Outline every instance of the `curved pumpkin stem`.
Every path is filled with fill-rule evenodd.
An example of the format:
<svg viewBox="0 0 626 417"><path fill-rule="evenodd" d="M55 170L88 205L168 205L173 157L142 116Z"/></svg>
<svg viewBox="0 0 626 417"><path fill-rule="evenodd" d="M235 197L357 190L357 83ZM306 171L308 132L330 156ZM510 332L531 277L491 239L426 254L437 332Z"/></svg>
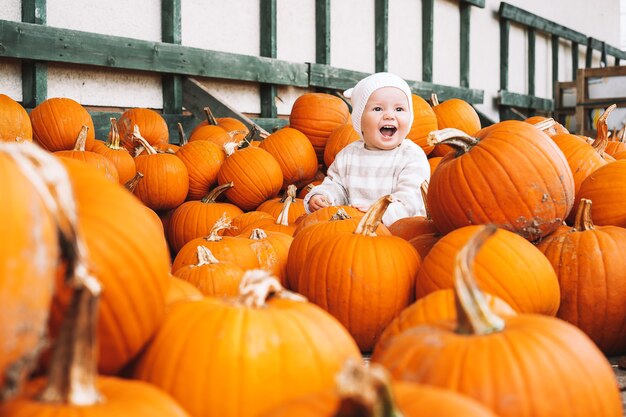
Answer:
<svg viewBox="0 0 626 417"><path fill-rule="evenodd" d="M497 227L493 225L487 225L481 227L469 240L456 256L454 261L455 301L458 318L456 332L460 334L482 335L500 331L504 328L504 321L491 310L476 282L473 272L473 263L477 253L489 237L496 233Z"/></svg>
<svg viewBox="0 0 626 417"><path fill-rule="evenodd" d="M182 146L183 146L188 143L188 140L183 128L182 123L178 122L177 125L177 129L179 137L179 145Z"/></svg>
<svg viewBox="0 0 626 417"><path fill-rule="evenodd" d="M197 248L197 253L198 263L191 266L197 267L205 265L216 264L220 262L212 253L209 249L204 246L199 245Z"/></svg>
<svg viewBox="0 0 626 417"><path fill-rule="evenodd" d="M207 123L210 125L214 125L214 126L218 125L218 123L211 110L210 107L206 106L208 107L204 107L203 110L206 116Z"/></svg>
<svg viewBox="0 0 626 417"><path fill-rule="evenodd" d="M116 118L111 117L110 120L110 128L109 133L106 144L107 147L114 150L119 150L122 148L120 144L120 136Z"/></svg>
<svg viewBox="0 0 626 417"><path fill-rule="evenodd" d="M308 301L304 296L287 290L282 287L277 279L271 275L269 271L258 269L253 269L245 272L242 278L239 288L239 302L245 306L259 308L265 307L267 301L271 298L289 299L294 301L303 302Z"/></svg>
<svg viewBox="0 0 626 417"><path fill-rule="evenodd" d="M431 106L434 107L439 105L440 104L438 98L437 94L435 93L431 93Z"/></svg>
<svg viewBox="0 0 626 417"><path fill-rule="evenodd" d="M577 211L574 223L574 229L581 232L595 229L592 219L591 212L592 201L588 199L582 198L580 201Z"/></svg>
<svg viewBox="0 0 626 417"><path fill-rule="evenodd" d="M391 387L391 379L385 368L378 364L371 364L367 368L351 358L345 364L335 380L340 399L339 406L333 417L402 417L403 415L398 409L394 402Z"/></svg>
<svg viewBox="0 0 626 417"><path fill-rule="evenodd" d="M135 124L133 128L132 136L132 140L135 141L139 142L143 148L144 148L146 153L149 155L153 155L158 153L155 148L151 146L147 140L141 136L139 128L139 126Z"/></svg>
<svg viewBox="0 0 626 417"><path fill-rule="evenodd" d="M231 188L234 186L234 182L229 182L216 187L208 194L200 200L203 203L215 203L217 199L222 193Z"/></svg>
<svg viewBox="0 0 626 417"><path fill-rule="evenodd" d="M251 143L253 140L255 136L259 131L258 127L256 125L252 125L250 129L247 133L246 135L239 144L238 144L240 148L244 148L251 145Z"/></svg>
<svg viewBox="0 0 626 417"><path fill-rule="evenodd" d="M124 184L125 188L132 193L133 193L136 188L141 180L144 178L144 174L142 172L138 171L137 171L135 175Z"/></svg>
<svg viewBox="0 0 626 417"><path fill-rule="evenodd" d="M592 147L604 158L608 156L605 152L606 146L608 145L609 137L609 132L608 125L607 121L610 114L617 106L613 104L609 106L599 118L596 124L596 129L597 131L595 141L594 139L592 143Z"/></svg>
<svg viewBox="0 0 626 417"><path fill-rule="evenodd" d="M376 236L376 230L378 227L387 208L392 201L390 194L382 197L374 203L361 219L358 224L354 232L356 234L360 234L366 236Z"/></svg>
<svg viewBox="0 0 626 417"><path fill-rule="evenodd" d="M85 151L85 150L87 135L89 128L88 126L83 125L80 130L76 140L75 145L73 149L75 151Z"/></svg>
<svg viewBox="0 0 626 417"><path fill-rule="evenodd" d="M456 150L457 155L463 154L469 151L474 146L479 143L479 140L458 129L452 128L446 128L441 130L431 131L428 136L427 141L428 146L435 146L439 144L444 144L449 145Z"/></svg>
<svg viewBox="0 0 626 417"><path fill-rule="evenodd" d="M209 241L218 241L222 240L222 236L218 234L222 230L228 229L232 227L231 224L231 219L227 217L225 212L214 224L209 232L209 235L204 237L203 239Z"/></svg>
<svg viewBox="0 0 626 417"><path fill-rule="evenodd" d="M538 129L546 133L550 129L551 129L556 125L556 121L552 118L547 118L533 125L534 126Z"/></svg>
<svg viewBox="0 0 626 417"><path fill-rule="evenodd" d="M285 226L289 226L288 217L289 219L289 212L291 204L296 201L296 186L292 184L288 186L284 197L280 200L283 202L283 206L276 220L276 224Z"/></svg>

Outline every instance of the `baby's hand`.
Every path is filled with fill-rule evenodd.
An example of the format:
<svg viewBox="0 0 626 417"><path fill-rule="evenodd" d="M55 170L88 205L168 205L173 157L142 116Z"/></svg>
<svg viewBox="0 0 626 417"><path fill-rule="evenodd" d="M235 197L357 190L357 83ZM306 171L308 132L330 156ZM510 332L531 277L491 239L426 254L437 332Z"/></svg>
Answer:
<svg viewBox="0 0 626 417"><path fill-rule="evenodd" d="M323 195L319 194L312 196L309 202L309 208L311 212L327 207L332 205L328 202L328 201Z"/></svg>

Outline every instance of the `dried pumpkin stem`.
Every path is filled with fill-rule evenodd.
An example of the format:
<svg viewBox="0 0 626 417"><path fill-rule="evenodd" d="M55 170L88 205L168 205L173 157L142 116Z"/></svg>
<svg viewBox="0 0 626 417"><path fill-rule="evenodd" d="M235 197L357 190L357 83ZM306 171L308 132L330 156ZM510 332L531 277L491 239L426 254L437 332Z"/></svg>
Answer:
<svg viewBox="0 0 626 417"><path fill-rule="evenodd" d="M179 145L182 146L183 146L188 143L188 140L183 128L182 123L178 122L177 125L177 129L179 137Z"/></svg>
<svg viewBox="0 0 626 417"><path fill-rule="evenodd" d="M533 125L534 126L538 129L544 132L548 131L548 130L553 128L556 124L555 120L551 118L546 118L546 119L539 122Z"/></svg>
<svg viewBox="0 0 626 417"><path fill-rule="evenodd" d="M344 208L341 207L337 209L337 210L333 216L331 216L329 220L331 221L342 220L346 220L351 218L351 216L346 212Z"/></svg>
<svg viewBox="0 0 626 417"><path fill-rule="evenodd" d="M206 116L207 123L214 126L218 125L218 123L211 110L210 107L204 107L203 110Z"/></svg>
<svg viewBox="0 0 626 417"><path fill-rule="evenodd" d="M231 223L231 219L227 217L226 213L223 214L215 223L209 232L209 235L203 238L204 240L211 241L218 241L222 240L222 236L218 234L222 230L228 229L232 227Z"/></svg>
<svg viewBox="0 0 626 417"><path fill-rule="evenodd" d="M592 220L591 211L592 201L588 199L582 198L578 207L574 223L574 229L581 232L583 231L594 230L595 228Z"/></svg>
<svg viewBox="0 0 626 417"><path fill-rule="evenodd" d="M111 117L110 120L110 128L109 133L106 144L107 147L113 150L119 150L122 148L120 144L120 136L116 118Z"/></svg>
<svg viewBox="0 0 626 417"><path fill-rule="evenodd" d="M599 118L596 124L596 128L597 132L595 140L593 140L592 145L595 150L602 156L605 157L605 150L609 140L609 132L607 120L611 112L616 108L615 104L610 105Z"/></svg>
<svg viewBox="0 0 626 417"><path fill-rule="evenodd" d="M395 404L391 388L391 379L385 369L377 364L372 364L367 368L353 360L348 360L338 376L336 383L340 398L339 406L333 417L403 417Z"/></svg>
<svg viewBox="0 0 626 417"><path fill-rule="evenodd" d="M258 269L253 269L245 272L239 287L239 303L247 307L261 308L265 306L267 301L272 297L284 299L289 299L294 301L303 302L307 301L305 297L299 294L284 289L276 278L272 276L269 271Z"/></svg>
<svg viewBox="0 0 626 417"><path fill-rule="evenodd" d="M208 194L204 197L201 200L202 203L215 203L217 199L222 193L231 188L234 186L234 182L229 182L216 187Z"/></svg>
<svg viewBox="0 0 626 417"><path fill-rule="evenodd" d="M212 253L209 249L204 246L199 245L197 248L197 253L198 263L191 266L197 267L205 265L216 264L220 262Z"/></svg>
<svg viewBox="0 0 626 417"><path fill-rule="evenodd" d="M384 214L392 200L390 194L382 197L374 203L361 219L358 224L354 232L356 234L367 236L376 236L376 231L381 221Z"/></svg>
<svg viewBox="0 0 626 417"><path fill-rule="evenodd" d="M457 155L459 155L467 152L474 146L478 144L479 140L458 129L452 128L444 128L446 129L437 130L430 132L427 139L427 145L432 146L443 144L449 145L456 150Z"/></svg>
<svg viewBox="0 0 626 417"><path fill-rule="evenodd" d="M427 199L427 197L429 182L428 180L424 180L420 186L420 190L425 209L426 219L430 220L431 219L427 204L426 205Z"/></svg>
<svg viewBox="0 0 626 417"><path fill-rule="evenodd" d="M438 106L440 104L438 98L437 94L436 93L432 93L431 96L431 106Z"/></svg>
<svg viewBox="0 0 626 417"><path fill-rule="evenodd" d="M85 151L85 150L87 135L89 128L88 126L83 125L77 136L73 150L76 151Z"/></svg>
<svg viewBox="0 0 626 417"><path fill-rule="evenodd" d="M295 200L295 192L293 197L289 196L283 202L283 206L276 220L276 224L285 226L289 226L289 211L292 204Z"/></svg>
<svg viewBox="0 0 626 417"><path fill-rule="evenodd" d="M153 155L158 153L155 148L151 146L147 140L141 136L139 128L139 126L135 124L133 128L132 137L133 141L136 141L140 143L143 147L148 155Z"/></svg>
<svg viewBox="0 0 626 417"><path fill-rule="evenodd" d="M124 186L128 191L132 193L136 188L141 180L144 178L144 174L142 172L138 171L137 171L135 175L124 184Z"/></svg>
<svg viewBox="0 0 626 417"><path fill-rule="evenodd" d="M491 311L485 299L484 294L480 291L473 272L473 265L476 254L489 237L496 233L497 227L493 225L487 225L481 227L469 240L456 256L454 261L455 301L458 318L456 332L460 334L481 335L501 331L504 327L504 322L501 318Z"/></svg>

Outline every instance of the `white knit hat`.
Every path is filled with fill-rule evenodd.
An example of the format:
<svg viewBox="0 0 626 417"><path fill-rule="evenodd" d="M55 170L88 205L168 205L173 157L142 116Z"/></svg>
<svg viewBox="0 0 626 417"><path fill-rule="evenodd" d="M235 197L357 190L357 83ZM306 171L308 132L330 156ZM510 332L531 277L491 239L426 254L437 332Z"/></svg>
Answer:
<svg viewBox="0 0 626 417"><path fill-rule="evenodd" d="M361 122L361 118L367 102L371 94L377 89L385 87L395 87L401 90L406 94L408 102L408 109L410 113L410 125L413 121L413 115L412 94L409 85L401 78L391 73L385 72L379 72L366 77L359 81L354 88L348 89L343 93L345 97L351 99L352 107L352 111L351 116L354 129L362 139Z"/></svg>

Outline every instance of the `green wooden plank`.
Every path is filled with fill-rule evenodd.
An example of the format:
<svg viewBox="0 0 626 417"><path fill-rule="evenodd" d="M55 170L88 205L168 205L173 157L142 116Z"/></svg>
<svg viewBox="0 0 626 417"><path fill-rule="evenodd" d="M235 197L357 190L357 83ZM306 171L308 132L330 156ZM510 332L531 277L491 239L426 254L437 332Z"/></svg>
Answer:
<svg viewBox="0 0 626 417"><path fill-rule="evenodd" d="M528 41L528 50L527 54L528 58L528 92L527 90L528 95L535 96L535 81L536 59L536 31L532 28L527 29Z"/></svg>
<svg viewBox="0 0 626 417"><path fill-rule="evenodd" d="M322 87L330 89L342 91L346 89L351 88L360 80L371 74L362 72L342 69L325 65L317 64L310 64L310 85L316 87ZM484 95L484 91L475 89L442 85L421 81L406 80L414 93L426 99L430 99L431 93L436 93L442 101L449 98L460 98L472 104L478 104L483 103Z"/></svg>
<svg viewBox="0 0 626 417"><path fill-rule="evenodd" d="M24 106L33 108L42 102L47 98L47 77L48 79L47 63L38 61L29 60L22 62L22 102ZM39 25L45 25L47 22L47 0L22 0L22 8L21 13L23 22Z"/></svg>
<svg viewBox="0 0 626 417"><path fill-rule="evenodd" d="M181 0L161 1L161 13L162 41L174 44L181 44L182 38ZM182 101L183 103L182 79L181 75L162 74L163 112L170 114L182 114L183 109Z"/></svg>
<svg viewBox="0 0 626 417"><path fill-rule="evenodd" d="M519 8L505 2L500 2L499 15L503 18L538 30L550 34L555 35L568 40L581 43L586 43L587 39L587 36L579 32Z"/></svg>
<svg viewBox="0 0 626 417"><path fill-rule="evenodd" d="M579 64L579 45L576 41L571 43L572 59L572 74L571 79L574 80L576 79L576 72L578 68Z"/></svg>
<svg viewBox="0 0 626 417"><path fill-rule="evenodd" d="M470 65L470 32L471 10L472 4L468 2L462 2L459 4L460 10L460 87L469 87Z"/></svg>
<svg viewBox="0 0 626 417"><path fill-rule="evenodd" d="M330 47L331 43L330 38L330 20L331 16L330 11L330 0L316 0L316 15L315 19L316 29L316 63L330 65Z"/></svg>
<svg viewBox="0 0 626 417"><path fill-rule="evenodd" d="M480 8L484 8L485 6L485 0L461 0L462 5L464 3L465 3L469 5L475 6Z"/></svg>
<svg viewBox="0 0 626 417"><path fill-rule="evenodd" d="M501 19L499 23L500 27L500 89L506 91L508 87L509 53L510 25L511 25L510 21L505 19Z"/></svg>
<svg viewBox="0 0 626 417"><path fill-rule="evenodd" d="M610 45L605 42L589 36L587 43L588 47L592 49L596 50L620 59L626 59L626 51L620 50L620 49Z"/></svg>
<svg viewBox="0 0 626 417"><path fill-rule="evenodd" d="M264 130L269 133L271 133L289 124L289 120L284 118L252 118L252 120L256 125ZM262 138L255 138L256 141Z"/></svg>
<svg viewBox="0 0 626 417"><path fill-rule="evenodd" d="M277 54L277 4L276 0L260 0L260 56L271 58L276 58ZM260 97L261 117L272 118L277 117L277 109L276 105L277 87L272 84L266 84L264 83L260 85Z"/></svg>
<svg viewBox="0 0 626 417"><path fill-rule="evenodd" d="M178 144L179 142L178 123L182 124L184 131L188 134L201 120L192 115L174 114L162 114L168 126L169 132L169 143ZM106 141L110 128L110 118L113 117L119 119L122 114L121 109L119 112L89 112L93 119L96 138L101 140Z"/></svg>
<svg viewBox="0 0 626 417"><path fill-rule="evenodd" d="M159 42L146 41L18 22L0 20L0 57L5 57L90 65L186 75L270 83L303 87L308 86L307 64L290 62L282 60L194 48Z"/></svg>
<svg viewBox="0 0 626 417"><path fill-rule="evenodd" d="M432 82L433 78L433 54L434 32L434 0L422 0L422 80L428 82Z"/></svg>
<svg viewBox="0 0 626 417"><path fill-rule="evenodd" d="M558 81L559 77L559 48L560 38L556 35L552 35L551 40L551 44L552 66L552 86L555 86Z"/></svg>
<svg viewBox="0 0 626 417"><path fill-rule="evenodd" d="M594 49L592 44L593 44L592 38L590 37L586 43L587 44L585 62L585 68L591 68L592 66L593 52Z"/></svg>
<svg viewBox="0 0 626 417"><path fill-rule="evenodd" d="M376 72L383 72L388 70L388 0L375 0L375 66Z"/></svg>
<svg viewBox="0 0 626 417"><path fill-rule="evenodd" d="M502 90L500 90L498 101L499 105L504 106L517 107L527 109L532 109L546 111L552 111L554 108L554 101L550 99L547 99L534 96L520 94Z"/></svg>

